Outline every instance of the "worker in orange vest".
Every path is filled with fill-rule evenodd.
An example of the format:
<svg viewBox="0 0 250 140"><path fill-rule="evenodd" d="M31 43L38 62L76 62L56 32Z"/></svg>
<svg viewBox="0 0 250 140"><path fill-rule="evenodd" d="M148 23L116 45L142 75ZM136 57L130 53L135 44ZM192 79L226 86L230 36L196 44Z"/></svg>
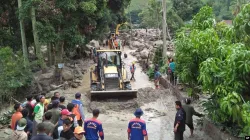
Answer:
<svg viewBox="0 0 250 140"><path fill-rule="evenodd" d="M75 98L76 99L72 100L71 104L72 102L75 106L72 112L72 113L76 115L77 121L80 127L81 125L82 127L83 122L85 118L84 114L83 103L81 101L81 93L77 93L75 94Z"/></svg>

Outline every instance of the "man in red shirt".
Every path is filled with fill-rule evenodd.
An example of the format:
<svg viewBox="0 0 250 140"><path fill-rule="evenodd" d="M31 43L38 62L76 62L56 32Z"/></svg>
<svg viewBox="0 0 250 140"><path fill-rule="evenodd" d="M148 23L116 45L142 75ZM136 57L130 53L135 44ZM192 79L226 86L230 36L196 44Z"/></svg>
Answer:
<svg viewBox="0 0 250 140"><path fill-rule="evenodd" d="M17 121L18 121L23 117L21 112L23 108L22 108L21 104L16 104L15 103L14 108L16 112L12 115L11 120L11 129L14 130L15 130L15 128Z"/></svg>

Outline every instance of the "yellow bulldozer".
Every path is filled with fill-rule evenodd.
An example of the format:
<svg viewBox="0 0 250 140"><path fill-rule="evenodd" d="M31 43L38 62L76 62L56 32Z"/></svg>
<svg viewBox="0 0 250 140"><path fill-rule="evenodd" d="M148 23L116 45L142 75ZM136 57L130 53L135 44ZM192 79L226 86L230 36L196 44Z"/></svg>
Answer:
<svg viewBox="0 0 250 140"><path fill-rule="evenodd" d="M97 63L95 65L91 70L90 73L91 99L115 98L136 98L137 96L137 90L133 90L128 76L128 73L125 68L125 65L122 60L121 57L122 52L118 49L109 49L105 50L96 50Z"/></svg>

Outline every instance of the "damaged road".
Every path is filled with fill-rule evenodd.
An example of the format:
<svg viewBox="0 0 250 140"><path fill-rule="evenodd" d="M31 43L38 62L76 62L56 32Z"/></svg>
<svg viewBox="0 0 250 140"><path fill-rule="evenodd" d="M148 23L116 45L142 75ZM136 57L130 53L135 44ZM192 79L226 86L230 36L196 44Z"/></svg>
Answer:
<svg viewBox="0 0 250 140"><path fill-rule="evenodd" d="M101 112L99 119L103 124L104 131L105 135L105 139L110 140L127 140L127 129L128 123L130 119L134 118L133 112L134 114L135 109L139 107L143 109L144 113L142 117L147 123L147 127L148 135L150 140L170 140L174 139L173 126L175 114L176 114L175 103L174 103L177 99L169 89L164 89L162 88L158 90L153 89L154 85L153 82L149 81L147 75L141 72L142 70L139 64L136 64L137 69L135 73L135 77L136 81L132 81L132 89L138 89L138 98L129 100L116 99L112 99L103 101L89 101L89 75L87 74L83 76L82 86L76 89L69 89L63 93L66 97L67 101L71 101L73 99L76 92L80 92L84 94L82 98L85 106L86 118L92 117L92 110L98 108ZM201 126L197 126L195 123L195 135L193 138L189 138L190 132L187 126L184 136L186 140L190 139L195 140L210 140L212 139L205 135L203 131L201 131ZM133 57L128 53L132 50L125 50L128 54L128 58L123 60L127 68L132 62L137 60ZM194 118L195 120L198 118Z"/></svg>

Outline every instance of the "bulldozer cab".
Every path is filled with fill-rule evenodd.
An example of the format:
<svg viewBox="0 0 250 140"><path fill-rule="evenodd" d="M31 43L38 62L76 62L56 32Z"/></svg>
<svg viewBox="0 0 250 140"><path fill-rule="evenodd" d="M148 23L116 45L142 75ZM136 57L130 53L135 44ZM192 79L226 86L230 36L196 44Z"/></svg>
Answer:
<svg viewBox="0 0 250 140"><path fill-rule="evenodd" d="M121 65L121 52L117 51L108 51L110 52L106 51L108 52L98 52L98 61L99 59L98 63L100 67L104 66L108 67L106 66L113 66L120 67Z"/></svg>

